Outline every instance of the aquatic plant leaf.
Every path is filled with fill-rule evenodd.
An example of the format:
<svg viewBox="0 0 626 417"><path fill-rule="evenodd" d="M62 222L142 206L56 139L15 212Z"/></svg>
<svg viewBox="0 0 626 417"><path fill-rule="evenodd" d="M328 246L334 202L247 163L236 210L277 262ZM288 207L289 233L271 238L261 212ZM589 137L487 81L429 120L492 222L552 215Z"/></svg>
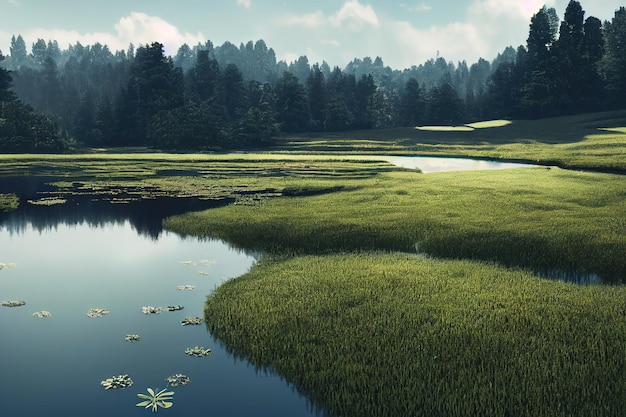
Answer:
<svg viewBox="0 0 626 417"><path fill-rule="evenodd" d="M191 379L187 376L183 374L174 374L165 379L168 381L168 385L174 387L185 385L189 383Z"/></svg>
<svg viewBox="0 0 626 417"><path fill-rule="evenodd" d="M115 376L108 378L103 381L101 381L101 385L107 390L112 389L125 388L130 386L134 383L127 373L122 375Z"/></svg>
<svg viewBox="0 0 626 417"><path fill-rule="evenodd" d="M142 393L138 393L137 396L142 399L146 399L146 401L141 401L135 405L147 408L152 408L153 413L154 412L158 411L158 407L167 408L172 407L173 403L171 400L173 399L174 392L163 389L156 394L152 388L147 388L148 395Z"/></svg>

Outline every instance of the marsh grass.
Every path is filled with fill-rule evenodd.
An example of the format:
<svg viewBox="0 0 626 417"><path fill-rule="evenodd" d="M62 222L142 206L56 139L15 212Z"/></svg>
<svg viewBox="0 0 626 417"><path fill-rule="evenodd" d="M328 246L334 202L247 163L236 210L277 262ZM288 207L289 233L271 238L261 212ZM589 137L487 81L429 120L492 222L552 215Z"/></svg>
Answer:
<svg viewBox="0 0 626 417"><path fill-rule="evenodd" d="M0 194L0 212L8 212L16 210L19 206L19 198L14 194Z"/></svg>
<svg viewBox="0 0 626 417"><path fill-rule="evenodd" d="M416 242L422 251L434 256L494 261L509 266L520 266L538 270L555 268L596 272L608 280L626 281L626 183L623 176L540 168L513 170L442 173L424 175L407 172L386 173L361 183L361 187L335 193L301 198L267 200L256 206L231 206L165 219L165 227L184 234L205 235L224 239L241 248L276 253L314 254L358 250L381 250L414 251Z"/></svg>
<svg viewBox="0 0 626 417"><path fill-rule="evenodd" d="M246 275L224 283L208 299L205 310L206 327L236 355L245 357L258 367L272 369L294 383L297 389L335 416L507 416L561 417L621 415L626 399L626 354L626 287L600 286L584 287L539 279L521 270L508 270L491 264L461 260L439 260L407 254L374 252L315 256L265 258Z"/></svg>

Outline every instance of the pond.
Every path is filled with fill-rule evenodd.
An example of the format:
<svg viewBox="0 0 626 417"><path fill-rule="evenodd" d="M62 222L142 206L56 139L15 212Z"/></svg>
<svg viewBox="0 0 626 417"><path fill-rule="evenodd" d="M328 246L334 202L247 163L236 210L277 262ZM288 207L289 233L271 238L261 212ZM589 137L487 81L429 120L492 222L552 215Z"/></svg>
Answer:
<svg viewBox="0 0 626 417"><path fill-rule="evenodd" d="M74 415L78 416L151 415L151 410L135 406L141 400L136 396L149 388L166 388L169 375L183 374L191 378L188 385L168 388L175 392L170 415L265 416L313 416L321 413L277 375L260 372L246 362L233 358L207 331L204 325L180 325L185 317L203 317L204 298L223 281L245 273L255 261L254 257L231 248L222 242L186 238L158 229L153 223L133 222L139 208L146 214L160 205L154 200L151 206L116 205L115 211L92 217L96 206L86 211L65 207L67 216L63 217L55 207L39 207L40 211L20 212L0 219L0 301L23 300L26 305L14 307L0 306L1 337L0 348L2 387L0 395L3 416ZM133 385L127 388L105 390L100 381L125 373L132 379ZM203 357L188 356L185 350L196 346L210 348L213 354ZM92 308L107 309L109 313L101 317L88 317L86 313ZM164 307L160 314L142 314L143 306ZM33 317L36 312L50 312L50 317ZM125 336L139 335L140 341L126 341ZM165 307L183 305L183 310L170 311Z"/></svg>

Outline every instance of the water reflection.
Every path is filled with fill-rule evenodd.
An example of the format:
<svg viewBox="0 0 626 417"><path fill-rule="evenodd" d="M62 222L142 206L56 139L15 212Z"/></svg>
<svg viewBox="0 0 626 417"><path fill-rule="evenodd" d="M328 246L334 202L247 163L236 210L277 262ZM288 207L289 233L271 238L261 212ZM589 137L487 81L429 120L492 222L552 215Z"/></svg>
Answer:
<svg viewBox="0 0 626 417"><path fill-rule="evenodd" d="M37 230L41 231L55 228L58 224L75 225L87 224L93 226L103 226L107 224L122 224L128 221L139 234L155 239L162 233L162 220L167 217L192 211L198 211L227 204L231 200L205 200L195 197L157 197L148 200L136 199L117 201L86 195L64 195L66 203L49 206L29 204L28 200L36 200L55 191L49 183L59 179L54 177L20 176L22 177L0 177L0 193L15 193L21 198L18 210L8 213L0 213L0 222L12 233L21 233L26 225L30 225Z"/></svg>
<svg viewBox="0 0 626 417"><path fill-rule="evenodd" d="M385 157L391 163L397 166L413 169L419 168L424 173L472 170L482 170L503 169L532 167L536 165L518 163L504 162L485 160L462 158L438 157L427 157L413 156L409 157L397 156Z"/></svg>
<svg viewBox="0 0 626 417"><path fill-rule="evenodd" d="M3 335L0 339L0 354L4 379L0 393L3 416L82 415L92 417L118 415L146 415L146 409L135 407L138 392L145 392L147 387L165 388L167 376L181 372L192 379L188 386L175 388L173 415L268 416L313 416L321 413L277 375L259 371L245 361L234 358L202 326L180 326L184 317L202 317L206 296L225 280L245 273L255 261L254 257L233 249L223 242L185 238L161 229L161 221L166 216L206 207L213 203L195 199L163 198L118 204L78 196L59 206L37 206L24 202L52 189L44 184L48 179L24 177L22 181L11 180L0 192L20 193L22 202L18 211L0 216L0 261L17 265L0 271L0 299L27 301L23 307L0 307L0 319ZM129 374L135 383L124 390L104 391L99 381L121 374ZM147 306L184 305L184 310L147 316L140 309ZM184 354L185 348L196 346L211 347L213 355L195 359ZM109 314L101 318L88 318L85 313L92 307L110 309ZM142 341L132 343L124 340L125 334L139 334ZM32 317L36 311L49 311L53 316L46 318ZM193 285L194 291L178 291L180 285Z"/></svg>

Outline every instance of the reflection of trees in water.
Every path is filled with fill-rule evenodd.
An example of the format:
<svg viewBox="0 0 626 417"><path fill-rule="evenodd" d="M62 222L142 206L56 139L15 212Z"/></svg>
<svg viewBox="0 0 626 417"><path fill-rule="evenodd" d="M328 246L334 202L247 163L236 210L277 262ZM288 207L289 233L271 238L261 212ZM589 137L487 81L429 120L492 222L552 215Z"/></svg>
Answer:
<svg viewBox="0 0 626 417"><path fill-rule="evenodd" d="M13 233L20 233L30 225L36 230L49 230L60 224L72 225L85 224L96 227L108 224L122 224L128 221L138 234L156 239L162 231L162 220L169 216L216 207L227 203L227 201L202 200L196 197L159 197L147 200L138 199L114 203L107 199L88 195L75 196L62 196L67 199L67 203L48 206L28 204L27 200L40 199L56 188L45 184L55 179L43 177L7 177L0 179L0 193L16 193L20 198L20 205L17 211L9 213L0 213L0 227L6 228Z"/></svg>

